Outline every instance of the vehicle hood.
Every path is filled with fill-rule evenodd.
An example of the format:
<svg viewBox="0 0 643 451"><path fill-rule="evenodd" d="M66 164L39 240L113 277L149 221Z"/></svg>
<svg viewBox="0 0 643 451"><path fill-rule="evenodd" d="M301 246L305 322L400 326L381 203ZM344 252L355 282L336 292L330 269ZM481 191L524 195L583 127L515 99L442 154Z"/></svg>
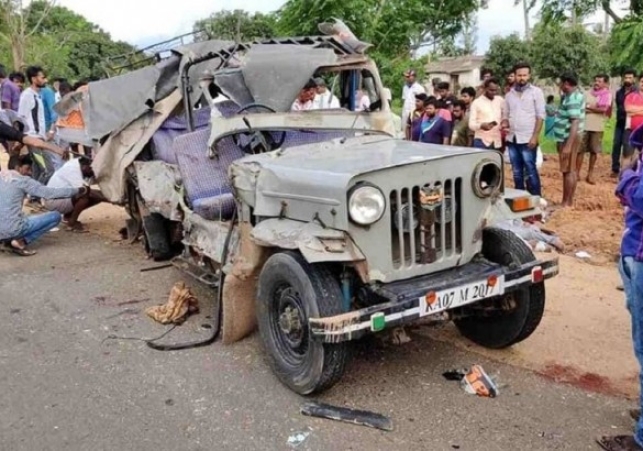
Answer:
<svg viewBox="0 0 643 451"><path fill-rule="evenodd" d="M299 146L244 158L239 163L246 164L255 164L263 168L279 172L286 171L290 172L327 174L349 179L359 175L394 167L437 160L475 153L479 153L480 149L465 148L419 143L401 140L386 136L367 136L345 139L336 139L320 143Z"/></svg>
<svg viewBox="0 0 643 451"><path fill-rule="evenodd" d="M370 173L404 165L418 164L480 152L479 150L415 143L382 136L364 136L345 140L339 139L316 144L305 145L243 158L231 164L230 173L237 193L253 206L255 215L269 217L286 216L292 219L308 221L315 217L319 218L330 227L344 230L347 225L346 196L354 178Z"/></svg>

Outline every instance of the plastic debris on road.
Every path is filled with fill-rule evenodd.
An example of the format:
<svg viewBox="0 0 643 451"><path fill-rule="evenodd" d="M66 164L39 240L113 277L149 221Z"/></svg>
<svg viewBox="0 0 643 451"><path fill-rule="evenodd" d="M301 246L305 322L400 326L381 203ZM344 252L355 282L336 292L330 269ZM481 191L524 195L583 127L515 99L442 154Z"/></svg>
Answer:
<svg viewBox="0 0 643 451"><path fill-rule="evenodd" d="M300 409L300 413L304 415L309 416L345 422L368 427L389 431L393 431L393 425L391 419L383 415L372 412L341 407L315 402L311 402L303 405Z"/></svg>
<svg viewBox="0 0 643 451"><path fill-rule="evenodd" d="M293 448L295 448L299 446L306 441L309 437L311 433L311 429L309 427L309 430L305 431L301 431L297 432L290 436L289 437L287 441L287 444Z"/></svg>
<svg viewBox="0 0 643 451"><path fill-rule="evenodd" d="M453 370L443 373L443 377L448 380L455 381L460 381L461 385L466 392L470 394L474 394L481 397L495 398L499 393L499 389L496 383L485 371L480 365L474 364L469 370Z"/></svg>
<svg viewBox="0 0 643 451"><path fill-rule="evenodd" d="M584 251L580 251L576 253L575 256L580 259L590 259L591 257L592 256L588 253Z"/></svg>

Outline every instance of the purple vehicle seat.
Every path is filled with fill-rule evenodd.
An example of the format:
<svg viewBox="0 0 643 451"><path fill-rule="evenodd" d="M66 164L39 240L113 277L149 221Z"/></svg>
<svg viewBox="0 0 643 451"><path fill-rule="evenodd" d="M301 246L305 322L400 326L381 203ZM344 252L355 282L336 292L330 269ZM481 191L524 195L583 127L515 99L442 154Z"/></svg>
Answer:
<svg viewBox="0 0 643 451"><path fill-rule="evenodd" d="M177 157L178 166L181 174L187 197L194 211L204 218L209 220L230 219L236 207L227 173L229 165L234 161L246 155L233 144L232 137L224 138L218 145L218 157L213 159L208 157L208 141L210 134L210 126L201 130L178 136L174 141L174 152Z"/></svg>
<svg viewBox="0 0 643 451"><path fill-rule="evenodd" d="M188 128L185 114L181 114L174 116L168 117L158 130L155 133L152 138L154 157L169 164L178 164L176 155L173 149L173 142L179 136L188 133ZM210 123L211 111L210 107L205 107L194 111L194 130L197 131L208 127ZM239 107L233 101L226 101L214 104L213 108L219 111L225 117L229 117L235 114Z"/></svg>

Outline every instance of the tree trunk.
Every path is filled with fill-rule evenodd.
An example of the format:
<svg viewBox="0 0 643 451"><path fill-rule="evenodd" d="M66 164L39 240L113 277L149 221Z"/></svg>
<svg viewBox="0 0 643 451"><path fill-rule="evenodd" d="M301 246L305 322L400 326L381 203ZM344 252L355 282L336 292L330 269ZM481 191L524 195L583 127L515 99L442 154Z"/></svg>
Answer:
<svg viewBox="0 0 643 451"><path fill-rule="evenodd" d="M15 71L21 71L24 67L25 45L23 37L18 35L11 35L11 44L12 52L13 66Z"/></svg>

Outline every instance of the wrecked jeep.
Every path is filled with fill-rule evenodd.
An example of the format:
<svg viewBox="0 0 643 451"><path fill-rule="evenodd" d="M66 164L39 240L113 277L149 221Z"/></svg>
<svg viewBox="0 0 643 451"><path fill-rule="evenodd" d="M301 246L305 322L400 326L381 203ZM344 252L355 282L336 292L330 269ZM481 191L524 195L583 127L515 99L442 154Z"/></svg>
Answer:
<svg viewBox="0 0 643 451"><path fill-rule="evenodd" d="M114 203L125 203L132 218L130 229L141 228L148 252L159 259L173 257L175 264L216 290L222 309L222 342L233 343L258 329L274 374L290 389L304 395L322 391L339 381L349 360L351 340L408 324L453 321L464 337L488 348L505 348L526 339L535 331L544 313L546 279L558 273L558 260L539 261L525 243L514 234L492 227L497 220L538 215L538 199L527 193L504 188L503 158L497 151L428 145L395 139L390 107L375 64L342 34L241 43L211 41L178 48L152 66L91 84L82 99L85 135L98 143L94 168L103 191ZM291 111L291 105L312 77L323 77L340 102L340 109ZM368 96L370 108L357 112L359 91Z"/></svg>

